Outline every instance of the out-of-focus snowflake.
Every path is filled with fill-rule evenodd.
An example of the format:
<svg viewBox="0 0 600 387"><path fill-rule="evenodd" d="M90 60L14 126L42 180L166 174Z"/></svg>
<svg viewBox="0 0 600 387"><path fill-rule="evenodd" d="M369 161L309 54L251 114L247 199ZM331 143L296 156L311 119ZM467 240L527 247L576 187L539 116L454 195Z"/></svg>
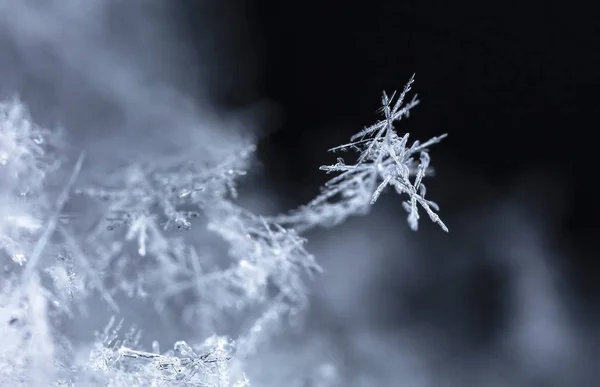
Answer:
<svg viewBox="0 0 600 387"><path fill-rule="evenodd" d="M255 150L254 146L249 146L243 150L234 152L216 165L200 165L182 160L168 163L163 160L153 162L135 163L117 171L102 180L102 186L78 189L79 193L99 200L107 205L104 209L109 231L121 225L128 226L127 239L136 241L140 255L145 255L148 250L146 244L152 233L162 229L177 228L187 230L191 228L190 220L199 215L199 211L206 205L228 193L233 197L237 196L235 181L238 177L245 175L248 156Z"/></svg>
<svg viewBox="0 0 600 387"><path fill-rule="evenodd" d="M8 189L18 189L21 196L26 196L31 192L35 192L41 188L49 172L55 171L59 164L59 160L54 152L49 152L49 149L60 147L62 142L62 132L57 130L52 131L36 125L32 120L28 110L19 100L15 99L10 101L0 103L0 180L3 184L3 193Z"/></svg>
<svg viewBox="0 0 600 387"><path fill-rule="evenodd" d="M133 163L123 170L119 170L93 187L78 189L79 193L99 201L103 219L86 237L87 250L97 257L94 264L97 269L111 267L120 269L122 273L116 273L118 287L130 294L146 295L149 284L168 282L178 275L189 260L189 249L181 236L172 234L172 230L191 230L192 220L201 216L205 208L229 195L236 197L235 179L244 175L248 157L254 150L254 146L248 146L229 155L215 165L191 163L182 156L177 160L173 158L141 163Z"/></svg>
<svg viewBox="0 0 600 387"><path fill-rule="evenodd" d="M229 254L237 264L229 270L232 284L244 292L248 300L261 300L267 295L267 284L275 287L277 293L293 304L303 304L306 300L306 290L303 280L303 274L313 275L322 271L312 254L308 253L304 246L306 240L298 235L295 230L285 228L264 218L253 214L231 203L223 202L221 206L210 215L209 229L213 230L229 243L230 249Z"/></svg>
<svg viewBox="0 0 600 387"><path fill-rule="evenodd" d="M23 265L28 258L32 243L42 227L41 218L48 205L48 199L43 189L49 174L56 171L61 161L54 151L62 146L63 134L60 130L51 131L34 124L28 111L18 99L0 103L0 254L4 253L19 265Z"/></svg>
<svg viewBox="0 0 600 387"><path fill-rule="evenodd" d="M0 289L0 323L2 327L0 333L0 386L38 386L52 380L55 372L54 365L56 354L54 349L53 334L48 317L48 293L40 284L39 280L36 276L24 286L20 286L12 281L5 281Z"/></svg>
<svg viewBox="0 0 600 387"><path fill-rule="evenodd" d="M159 302L165 304L182 295L194 294L195 299L203 299L198 303L188 303L184 315L185 320L195 320L214 311L215 307L222 309L266 308L264 317L270 314L269 310L288 311L304 307L307 302L307 290L304 283L305 278L321 271L313 256L304 249L305 239L300 237L294 230L288 230L261 217L253 214L230 202L223 201L206 212L209 219L209 229L215 232L228 243L231 266L224 268L206 265L210 260L193 250L188 253L189 258L188 269L181 272L180 279L167 286L158 295Z"/></svg>
<svg viewBox="0 0 600 387"><path fill-rule="evenodd" d="M87 288L83 281L84 277L79 275L72 256L68 254L58 254L56 262L52 265L43 270L52 280L54 292L57 298L57 302L61 302L64 304L68 304L82 297L79 296L86 294Z"/></svg>

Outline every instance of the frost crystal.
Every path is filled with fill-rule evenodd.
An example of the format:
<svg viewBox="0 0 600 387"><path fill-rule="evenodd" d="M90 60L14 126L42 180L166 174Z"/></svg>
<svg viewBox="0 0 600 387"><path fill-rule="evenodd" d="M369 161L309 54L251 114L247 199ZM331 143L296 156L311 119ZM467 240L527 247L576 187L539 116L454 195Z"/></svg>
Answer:
<svg viewBox="0 0 600 387"><path fill-rule="evenodd" d="M399 137L394 127L394 123L409 115L410 110L419 103L415 96L409 103L404 102L413 82L412 77L399 96L383 94L381 111L384 115L384 119L350 137L352 142L330 149L333 152L353 150L360 154L355 164L347 164L343 158L338 158L337 163L319 167L327 173L339 172L340 174L327 182L321 194L309 203L291 214L274 218L279 222L290 225L299 230L304 230L317 225L330 226L340 223L351 215L365 213L370 205L375 203L385 188L389 186L393 187L397 193L408 195L408 200L402 203L408 214L408 223L413 230L417 230L419 217L417 205L421 206L427 213L432 221L438 224L445 231L449 231L437 214L438 208L437 204L425 198L426 188L422 181L424 177L431 173L428 147L442 140L446 135L435 137L423 143L416 141L409 147L408 143L409 133Z"/></svg>
<svg viewBox="0 0 600 387"><path fill-rule="evenodd" d="M152 352L136 349L140 338L140 333L135 327L129 330L122 340L118 337L122 326L122 321L116 325L114 317L99 337L95 347L90 354L90 365L95 374L94 378L97 383L99 378L110 387L146 386L167 387L241 387L249 385L247 379L242 375L237 382L231 383L229 364L231 357L231 344L225 337L211 336L201 345L195 349L184 341L177 341L172 349L162 354L159 352L158 343L154 343Z"/></svg>

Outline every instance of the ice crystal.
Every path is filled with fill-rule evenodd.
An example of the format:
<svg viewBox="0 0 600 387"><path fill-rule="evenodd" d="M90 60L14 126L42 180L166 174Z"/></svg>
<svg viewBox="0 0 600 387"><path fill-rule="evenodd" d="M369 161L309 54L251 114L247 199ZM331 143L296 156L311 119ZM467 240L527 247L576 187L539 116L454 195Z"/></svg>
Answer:
<svg viewBox="0 0 600 387"><path fill-rule="evenodd" d="M209 337L203 344L194 348L184 341L177 341L171 350L161 354L158 343L153 342L153 350L149 352L137 348L141 334L135 327L129 330L121 340L119 336L122 325L122 321L116 324L113 317L102 334L98 335L98 340L90 355L90 365L96 373L96 378L102 379L112 387L123 387L135 385L142 386L169 387L241 387L249 385L247 380L243 375L232 384L229 366L231 358L231 344L227 338L215 336Z"/></svg>
<svg viewBox="0 0 600 387"><path fill-rule="evenodd" d="M354 164L346 163L343 158L338 158L336 164L323 166L319 168L327 173L341 173L326 183L322 193L309 203L289 215L276 217L275 220L302 230L318 225L331 226L340 223L349 216L367 212L370 205L374 204L386 187L392 186L398 194L405 194L409 197L402 205L408 213L408 222L413 231L418 228L419 215L417 205L424 209L432 221L438 224L445 231L449 231L437 214L438 208L437 204L425 198L426 189L422 179L431 172L428 148L443 139L446 135L435 137L423 143L416 141L408 145L409 133L399 137L394 127L394 123L409 115L410 110L419 103L415 96L409 103L404 102L413 82L412 77L399 96L383 94L381 111L384 115L384 119L350 137L352 142L329 149L333 152L345 152L351 150L358 152L359 156Z"/></svg>

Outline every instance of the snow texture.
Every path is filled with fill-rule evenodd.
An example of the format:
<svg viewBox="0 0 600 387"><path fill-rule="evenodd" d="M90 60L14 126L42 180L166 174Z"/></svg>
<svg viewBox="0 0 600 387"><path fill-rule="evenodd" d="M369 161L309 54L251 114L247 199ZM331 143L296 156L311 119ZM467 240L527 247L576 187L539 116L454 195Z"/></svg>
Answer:
<svg viewBox="0 0 600 387"><path fill-rule="evenodd" d="M3 292L2 310L10 328L3 350L3 380L12 385L37 386L54 379L55 385L142 386L243 386L248 384L240 365L268 342L271 335L304 311L309 303L305 280L323 271L304 246L306 241L297 231L250 212L237 204L236 178L244 176L254 146L243 145L217 162L189 163L185 154L140 162L136 159L117 171L107 171L105 177L83 187L76 183L86 164L83 151L70 169L56 167L66 149L54 136L61 131L43 130L34 124L27 110L18 100L1 104L3 119L1 129L3 191L2 241L3 257L11 261L6 270L7 286ZM420 204L441 224L430 208L434 204L424 199L421 181L429 165L425 148L436 140L406 148L406 139L397 138L390 124L408 111L398 101L392 109L384 96L385 121L359 133L358 137L373 135L372 140L352 143L341 148L364 148L354 168L341 163L322 169L342 172L342 178L332 179L324 193L300 211L310 211L338 193L351 202L364 193L378 175L384 179L365 204L344 209L346 216L357 212L365 205L372 205L384 185L391 184L400 192L409 192L411 217L416 222L416 202ZM85 363L58 329L63 319L76 319L90 295L97 294L110 309L119 313L118 299L123 295L144 302L150 300L158 313L177 312L182 323L192 326L198 321L211 322L216 328L223 314L251 316L235 341L213 335L196 348L178 340L171 351L161 352L156 342L150 352L140 348L140 331L134 328L121 337L122 323L116 324L114 318L97 338ZM89 206L80 213L65 213L67 203L76 200L88 201ZM59 189L50 194L48 178L63 179ZM186 234L203 225L208 230L196 239ZM96 214L97 218L88 229L77 226L82 220L91 218ZM229 374L232 355L237 357L236 375ZM416 167L410 156L419 152L422 162ZM325 213L317 223L329 221L331 214ZM414 173L415 183L407 180Z"/></svg>

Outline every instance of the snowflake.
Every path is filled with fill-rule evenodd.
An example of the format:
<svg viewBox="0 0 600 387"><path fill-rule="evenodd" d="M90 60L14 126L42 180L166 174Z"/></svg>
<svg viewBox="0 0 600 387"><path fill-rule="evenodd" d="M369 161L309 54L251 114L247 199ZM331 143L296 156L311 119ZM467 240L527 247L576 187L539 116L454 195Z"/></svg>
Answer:
<svg viewBox="0 0 600 387"><path fill-rule="evenodd" d="M290 214L274 218L275 221L290 225L299 230L305 230L316 225L331 226L341 222L351 215L365 213L371 205L375 203L385 188L389 186L393 187L397 193L408 195L408 200L402 203L408 214L408 222L413 231L418 228L419 215L417 205L424 209L432 221L438 224L445 231L449 231L435 211L439 210L437 204L425 198L426 189L422 179L431 172L428 147L441 141L446 135L435 137L424 143L417 141L408 147L409 133L399 137L394 128L394 123L409 115L410 110L418 104L416 96L410 102L405 104L405 98L413 82L412 77L399 96L383 94L381 111L384 115L384 119L350 137L352 142L330 149L333 152L353 150L360 153L355 164L347 164L342 157L338 159L336 164L323 166L319 168L327 173L339 172L340 174L327 182L321 194L309 203Z"/></svg>
<svg viewBox="0 0 600 387"><path fill-rule="evenodd" d="M136 349L141 336L139 331L134 327L129 330L123 339L119 339L119 332L122 327L122 321L116 324L114 317L106 327L103 333L99 335L96 345L90 354L90 363L92 368L99 377L109 381L109 385L119 387L138 385L143 386L170 387L243 387L248 385L247 379L242 375L237 381L232 384L229 366L233 345L227 338L216 336L211 336L195 349L184 341L177 341L171 350L161 354L158 342L153 342L152 352Z"/></svg>

